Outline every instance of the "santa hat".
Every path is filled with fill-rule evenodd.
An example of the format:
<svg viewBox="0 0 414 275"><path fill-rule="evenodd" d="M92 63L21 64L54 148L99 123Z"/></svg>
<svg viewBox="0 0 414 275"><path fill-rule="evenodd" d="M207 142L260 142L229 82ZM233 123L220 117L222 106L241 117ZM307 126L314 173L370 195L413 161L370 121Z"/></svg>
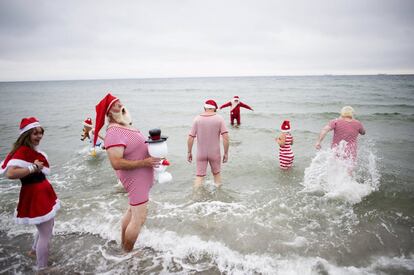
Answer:
<svg viewBox="0 0 414 275"><path fill-rule="evenodd" d="M286 120L284 121L283 122L281 126L281 131L284 132L289 132L291 129L290 125L290 121Z"/></svg>
<svg viewBox="0 0 414 275"><path fill-rule="evenodd" d="M88 118L85 120L84 119L83 125L89 127L93 128L91 127L93 126L92 119L90 117Z"/></svg>
<svg viewBox="0 0 414 275"><path fill-rule="evenodd" d="M95 122L96 120L95 128L95 132L93 144L96 145L96 142L98 137L98 133L105 123L105 118L108 112L114 103L119 99L109 93L95 106L96 112L96 117Z"/></svg>
<svg viewBox="0 0 414 275"><path fill-rule="evenodd" d="M236 95L236 96L233 97L233 100L241 100L238 98L240 97Z"/></svg>
<svg viewBox="0 0 414 275"><path fill-rule="evenodd" d="M41 127L41 126L37 118L33 117L27 117L29 118L24 118L21 120L20 127L20 132L19 136L25 132L29 130L37 127Z"/></svg>
<svg viewBox="0 0 414 275"><path fill-rule="evenodd" d="M217 103L213 100L207 100L204 105L204 108L209 109L216 109L218 108Z"/></svg>

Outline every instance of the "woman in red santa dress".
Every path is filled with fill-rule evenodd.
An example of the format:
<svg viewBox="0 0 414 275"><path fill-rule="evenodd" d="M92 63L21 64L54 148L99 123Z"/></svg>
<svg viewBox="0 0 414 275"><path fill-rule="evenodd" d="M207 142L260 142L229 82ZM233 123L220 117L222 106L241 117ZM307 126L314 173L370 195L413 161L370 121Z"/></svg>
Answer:
<svg viewBox="0 0 414 275"><path fill-rule="evenodd" d="M20 224L33 224L37 227L37 231L32 248L29 254L37 256L37 269L43 269L47 267L48 256L49 252L49 243L53 234L54 218L56 213L60 207L60 203L51 185L46 177L50 172L49 163L46 154L38 150L38 146L44 134L44 130L36 118L32 117L28 118L23 118L20 125L20 134L12 149L0 166L0 174L5 174L8 179L20 179L22 186L20 191L19 200L15 214L16 222Z"/></svg>

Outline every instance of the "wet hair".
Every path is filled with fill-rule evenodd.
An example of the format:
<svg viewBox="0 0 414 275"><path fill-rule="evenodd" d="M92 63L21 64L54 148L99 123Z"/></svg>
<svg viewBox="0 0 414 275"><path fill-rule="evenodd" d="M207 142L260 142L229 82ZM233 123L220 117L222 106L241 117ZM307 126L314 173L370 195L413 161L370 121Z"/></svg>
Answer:
<svg viewBox="0 0 414 275"><path fill-rule="evenodd" d="M13 155L20 146L26 146L32 148L30 149L34 149L34 147L30 139L31 134L35 131L36 131L37 126L36 128L33 128L21 134L13 145L10 155ZM40 126L42 134L44 134L44 130L42 126L41 128Z"/></svg>

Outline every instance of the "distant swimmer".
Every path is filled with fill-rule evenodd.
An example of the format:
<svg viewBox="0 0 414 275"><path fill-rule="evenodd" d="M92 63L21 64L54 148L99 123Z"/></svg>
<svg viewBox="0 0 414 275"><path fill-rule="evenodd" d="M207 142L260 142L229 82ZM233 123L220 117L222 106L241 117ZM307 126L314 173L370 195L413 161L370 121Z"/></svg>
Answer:
<svg viewBox="0 0 414 275"><path fill-rule="evenodd" d="M253 111L253 109L248 105L240 101L239 96L234 96L232 100L220 106L220 110L221 109L228 107L231 107L230 114L230 119L231 125L234 125L234 120L238 121L237 122L237 126L239 126L241 123L240 112L240 108L242 107L250 110Z"/></svg>
<svg viewBox="0 0 414 275"><path fill-rule="evenodd" d="M102 135L98 135L98 138L94 147L93 144L94 136L95 132L93 128L93 123L91 118L88 118L84 120L83 125L84 126L82 132L81 139L82 141L87 140L89 141L90 145L90 150L92 155L96 155L96 147L101 148L99 149L104 149L104 141L103 143L104 138Z"/></svg>
<svg viewBox="0 0 414 275"><path fill-rule="evenodd" d="M276 139L276 141L279 145L279 162L280 168L286 170L292 167L294 158L294 155L292 149L293 141L293 137L290 132L291 132L290 121L286 120L284 120L280 128L282 133Z"/></svg>
<svg viewBox="0 0 414 275"><path fill-rule="evenodd" d="M364 135L366 132L361 122L355 119L354 118L354 109L350 106L346 106L341 109L340 117L336 119L331 120L321 131L318 139L315 145L316 149L320 150L322 141L328 132L332 130L334 131L333 139L331 144L331 148L336 148L341 141L346 141L347 144L345 150L345 154L355 160L357 155L357 139L359 134Z"/></svg>
<svg viewBox="0 0 414 275"><path fill-rule="evenodd" d="M201 186L206 175L207 165L209 164L214 177L214 182L218 188L221 184L221 162L226 163L228 160L229 138L227 129L223 118L216 113L217 105L214 100L207 100L204 105L204 112L196 117L193 122L193 124L189 134L187 143L188 147L188 153L187 160L191 163L193 159L192 150L194 139L197 139L197 146L196 169L197 171L194 185L196 188ZM220 137L222 140L224 150L223 155L221 159L220 143Z"/></svg>
<svg viewBox="0 0 414 275"><path fill-rule="evenodd" d="M96 119L94 143L95 145L98 137L97 135L105 123L107 117L109 124L106 131L105 142L106 150L110 162L118 178L128 193L129 206L122 219L121 224L121 240L124 251L129 252L132 250L147 216L147 206L149 198L149 193L154 181L154 174L153 167L157 167L160 161L159 158L150 157L148 150L148 144L144 142L146 139L138 129L132 127L132 119L125 107L118 98L108 93L96 106Z"/></svg>

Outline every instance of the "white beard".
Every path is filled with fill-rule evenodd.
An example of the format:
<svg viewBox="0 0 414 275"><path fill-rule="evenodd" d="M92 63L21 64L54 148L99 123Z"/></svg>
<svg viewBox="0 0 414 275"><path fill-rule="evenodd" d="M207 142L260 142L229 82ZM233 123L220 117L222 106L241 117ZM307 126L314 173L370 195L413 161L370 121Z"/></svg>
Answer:
<svg viewBox="0 0 414 275"><path fill-rule="evenodd" d="M128 111L125 107L122 107L120 112L111 112L113 120L117 123L125 126L129 126L132 125L132 119L129 112Z"/></svg>

